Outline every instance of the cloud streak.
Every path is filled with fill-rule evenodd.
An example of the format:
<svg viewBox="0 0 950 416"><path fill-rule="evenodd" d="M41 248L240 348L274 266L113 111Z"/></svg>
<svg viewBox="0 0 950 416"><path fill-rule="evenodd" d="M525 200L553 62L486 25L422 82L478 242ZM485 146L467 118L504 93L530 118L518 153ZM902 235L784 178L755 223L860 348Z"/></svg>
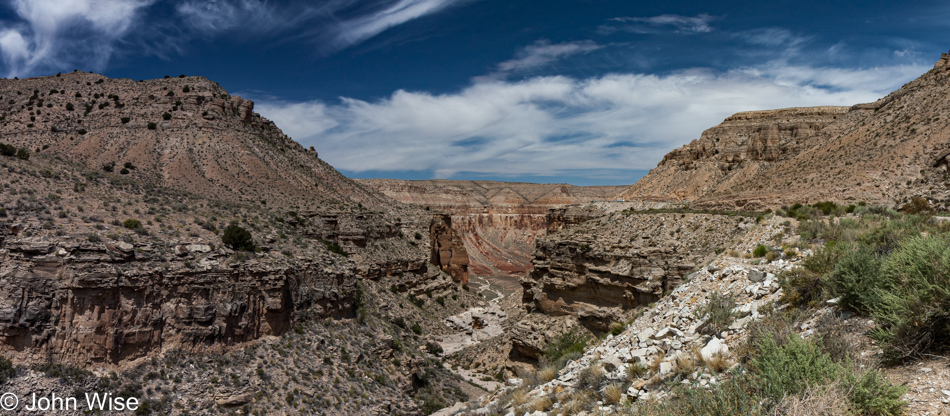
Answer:
<svg viewBox="0 0 950 416"><path fill-rule="evenodd" d="M337 49L342 49L360 43L381 33L391 28L421 17L441 11L453 5L464 3L466 0L399 0L394 2L390 1L383 4L381 10L354 18L340 21L333 30L335 34L331 41L331 46Z"/></svg>
<svg viewBox="0 0 950 416"><path fill-rule="evenodd" d="M479 81L487 81L493 79L502 79L513 73L528 71L546 66L556 61L575 55L586 54L605 47L589 40L566 42L553 44L546 40L540 40L520 50L513 59L499 63L495 71L488 75L475 79Z"/></svg>
<svg viewBox="0 0 950 416"><path fill-rule="evenodd" d="M371 102L347 98L332 106L322 102L294 103L263 103L257 108L303 144L315 146L326 160L338 168L354 172L423 170L434 171L436 177L449 178L459 172L513 176L526 175L555 176L570 172L575 176L606 169L650 169L670 150L697 137L705 129L721 122L725 117L739 111L813 105L847 105L874 100L928 69L923 66L900 66L860 69L841 69L791 65L780 61L719 73L701 69L682 71L666 75L634 74L614 74L585 79L558 76L533 78L519 82L482 81L454 94L437 95L399 90L386 99Z"/></svg>
<svg viewBox="0 0 950 416"><path fill-rule="evenodd" d="M710 24L718 18L707 14L701 14L694 16L685 16L673 14L664 14L650 17L620 17L612 19L613 24L604 25L599 28L600 33L611 33L619 31L641 34L661 33L671 30L676 33L691 34L708 33L715 30Z"/></svg>
<svg viewBox="0 0 950 416"><path fill-rule="evenodd" d="M113 52L114 44L127 34L143 8L150 6L156 0L14 0L11 6L19 20L15 22L3 22L0 31L0 47L8 76L28 74L40 69L59 67L78 62L98 68L103 68Z"/></svg>

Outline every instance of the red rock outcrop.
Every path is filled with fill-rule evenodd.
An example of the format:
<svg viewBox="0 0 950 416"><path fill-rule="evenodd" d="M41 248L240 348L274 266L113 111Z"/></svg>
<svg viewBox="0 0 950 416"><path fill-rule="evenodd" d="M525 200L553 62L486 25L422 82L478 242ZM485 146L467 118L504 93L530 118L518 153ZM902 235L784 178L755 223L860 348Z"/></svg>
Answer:
<svg viewBox="0 0 950 416"><path fill-rule="evenodd" d="M455 280L461 284L467 284L469 275L469 257L457 231L452 226L452 217L448 215L434 216L430 228L430 235L431 249L430 262L437 266L443 271L452 275Z"/></svg>
<svg viewBox="0 0 950 416"><path fill-rule="evenodd" d="M362 179L357 181L376 189L400 202L449 213L452 217L451 225L461 237L469 257L469 271L474 274L488 276L497 275L520 276L530 271L535 241L544 235L548 228L546 213L549 208L600 200L614 199L616 195L627 187L580 187L564 184L539 184L484 181L460 181L446 180L412 181L385 179Z"/></svg>

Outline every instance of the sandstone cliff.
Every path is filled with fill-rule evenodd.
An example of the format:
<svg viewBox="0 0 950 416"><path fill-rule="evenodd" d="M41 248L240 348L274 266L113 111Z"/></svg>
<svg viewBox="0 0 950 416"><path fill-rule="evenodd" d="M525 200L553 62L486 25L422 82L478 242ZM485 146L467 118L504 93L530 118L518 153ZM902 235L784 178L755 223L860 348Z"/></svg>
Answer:
<svg viewBox="0 0 950 416"><path fill-rule="evenodd" d="M699 139L667 154L655 169L622 194L625 199L652 199L689 201L698 199L709 194L727 191L737 183L757 174L776 162L788 159L817 144L819 131L842 115L849 111L849 107L812 107L738 113L725 119L721 124L704 131Z"/></svg>

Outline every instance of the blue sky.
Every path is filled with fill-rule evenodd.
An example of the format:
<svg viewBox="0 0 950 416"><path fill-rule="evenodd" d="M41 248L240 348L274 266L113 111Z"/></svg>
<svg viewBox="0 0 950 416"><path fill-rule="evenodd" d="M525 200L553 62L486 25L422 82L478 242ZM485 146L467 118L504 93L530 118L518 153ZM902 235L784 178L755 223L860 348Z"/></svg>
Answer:
<svg viewBox="0 0 950 416"><path fill-rule="evenodd" d="M256 100L256 109L305 146L315 146L322 158L351 177L482 179L571 183L580 185L633 183L671 150L699 137L702 131L738 111L813 105L847 105L875 100L925 72L950 46L946 41L950 5L936 1L790 1L750 2L567 0L336 0L312 1L202 0L0 0L0 75L26 77L82 68L109 76L142 79L182 74L206 76L235 94Z"/></svg>

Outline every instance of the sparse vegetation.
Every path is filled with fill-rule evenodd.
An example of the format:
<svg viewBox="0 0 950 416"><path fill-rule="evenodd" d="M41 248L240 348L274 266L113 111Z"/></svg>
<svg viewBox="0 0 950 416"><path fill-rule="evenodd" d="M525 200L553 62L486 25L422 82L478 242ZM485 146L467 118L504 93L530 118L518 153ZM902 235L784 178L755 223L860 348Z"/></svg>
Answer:
<svg viewBox="0 0 950 416"><path fill-rule="evenodd" d="M709 297L709 301L698 313L700 317L708 317L705 322L699 329L699 333L710 335L716 335L727 329L733 321L735 317L732 311L736 305L734 296L724 295L714 291Z"/></svg>
<svg viewBox="0 0 950 416"><path fill-rule="evenodd" d="M252 251L255 247L251 233L246 229L235 224L231 224L225 228L222 237L222 243L233 250Z"/></svg>

